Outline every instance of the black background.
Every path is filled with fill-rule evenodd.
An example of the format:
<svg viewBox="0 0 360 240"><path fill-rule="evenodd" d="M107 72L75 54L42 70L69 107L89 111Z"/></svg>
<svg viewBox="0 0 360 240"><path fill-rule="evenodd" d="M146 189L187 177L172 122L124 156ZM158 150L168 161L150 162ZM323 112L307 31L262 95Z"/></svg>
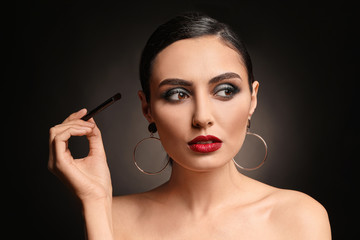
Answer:
<svg viewBox="0 0 360 240"><path fill-rule="evenodd" d="M13 97L11 108L6 117L12 124L10 141L12 148L11 166L7 180L15 194L11 190L8 197L15 206L8 209L10 213L9 223L15 227L14 236L25 234L40 239L83 239L83 226L80 205L62 183L47 170L49 128L60 122L71 113L83 107L92 108L118 91L122 93L124 99L95 118L102 131L112 177L115 195L144 191L160 184L168 178L169 170L160 176L150 177L141 175L132 164L132 150L138 140L148 136L146 120L142 116L136 90L140 89L138 77L138 64L141 51L148 37L157 26L177 14L189 10L200 10L232 26L245 41L253 61L255 78L260 82L259 103L252 122L252 128L267 140L269 147L269 160L260 170L244 174L277 187L294 189L307 193L325 206L329 214L334 239L345 239L355 230L353 214L358 185L354 178L357 171L358 127L355 115L358 109L355 95L358 79L355 69L360 50L354 36L358 30L355 6L346 1L333 2L297 1L193 1L137 1L112 3L80 1L38 1L16 2L14 15L5 22L14 25L9 36L12 41L10 82L16 91L8 93L20 96L17 100ZM86 148L82 140L73 140L73 151L83 155Z"/></svg>

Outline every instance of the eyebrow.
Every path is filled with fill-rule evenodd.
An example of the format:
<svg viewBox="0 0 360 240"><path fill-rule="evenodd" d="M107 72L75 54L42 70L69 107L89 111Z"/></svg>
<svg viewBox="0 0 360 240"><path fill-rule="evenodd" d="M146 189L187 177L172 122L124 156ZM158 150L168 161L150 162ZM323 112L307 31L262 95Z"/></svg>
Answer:
<svg viewBox="0 0 360 240"><path fill-rule="evenodd" d="M169 78L171 79L166 79L160 82L159 87L163 86L164 85L175 85L188 86L192 86L192 82L181 79L175 78Z"/></svg>
<svg viewBox="0 0 360 240"><path fill-rule="evenodd" d="M224 80L238 78L239 80L243 80L242 79L237 73L231 72L228 72L224 73L212 78L209 82L209 84L214 84L216 83Z"/></svg>
<svg viewBox="0 0 360 240"><path fill-rule="evenodd" d="M229 79L238 78L239 80L243 80L242 79L239 74L232 72L227 72L222 74L221 74L210 79L209 84L214 84L221 81ZM166 79L160 82L159 87L166 85L173 85L188 86L192 86L192 82L190 81L185 80L176 78L168 78L170 79Z"/></svg>

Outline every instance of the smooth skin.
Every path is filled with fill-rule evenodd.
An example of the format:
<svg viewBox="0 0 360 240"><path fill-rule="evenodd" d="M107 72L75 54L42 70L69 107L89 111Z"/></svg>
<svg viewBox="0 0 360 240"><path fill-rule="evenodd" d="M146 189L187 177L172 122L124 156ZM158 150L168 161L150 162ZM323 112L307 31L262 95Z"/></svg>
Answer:
<svg viewBox="0 0 360 240"><path fill-rule="evenodd" d="M100 133L93 119L86 122L79 119L86 114L86 110L82 110L69 116L63 123L50 129L50 146L49 169L69 185L82 202L89 239L289 239L326 240L331 239L330 226L326 210L315 200L303 193L275 188L247 177L238 172L232 160L241 147L245 138L247 122L252 116L256 108L259 83L255 81L252 85L253 90L251 93L246 69L239 54L214 35L193 39L180 40L172 44L159 53L154 62L150 85L151 91L150 102L147 102L143 91L139 92L143 114L149 122L155 122L162 143L167 153L174 160L170 180L161 186L151 191L127 196L113 197L110 177ZM222 140L222 148L211 153L196 153L189 148L188 142L200 135L213 135ZM86 135L89 139L90 153L85 159L73 159L67 147L68 139L72 136Z"/></svg>

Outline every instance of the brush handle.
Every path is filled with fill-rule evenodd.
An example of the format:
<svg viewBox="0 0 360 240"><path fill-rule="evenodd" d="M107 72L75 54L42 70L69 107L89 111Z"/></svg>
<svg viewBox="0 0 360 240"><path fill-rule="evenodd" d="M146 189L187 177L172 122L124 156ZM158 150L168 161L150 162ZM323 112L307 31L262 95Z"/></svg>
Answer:
<svg viewBox="0 0 360 240"><path fill-rule="evenodd" d="M101 104L99 106L92 110L87 114L83 117L81 119L85 121L89 120L91 118L96 115L96 114L100 112L111 105L118 100L121 99L121 95L122 94L118 93L116 94Z"/></svg>

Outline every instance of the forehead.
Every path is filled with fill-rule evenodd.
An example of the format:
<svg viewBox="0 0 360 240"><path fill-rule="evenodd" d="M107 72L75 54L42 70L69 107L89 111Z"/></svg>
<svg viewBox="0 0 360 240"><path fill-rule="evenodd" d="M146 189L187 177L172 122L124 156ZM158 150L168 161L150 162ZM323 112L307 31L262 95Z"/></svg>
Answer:
<svg viewBox="0 0 360 240"><path fill-rule="evenodd" d="M247 72L245 66L239 53L231 48L216 36L207 36L203 37L180 40L170 45L160 52L154 60L151 79L157 82L169 77L189 80L204 79L209 79L225 72L234 72L239 74L242 79L247 79Z"/></svg>

